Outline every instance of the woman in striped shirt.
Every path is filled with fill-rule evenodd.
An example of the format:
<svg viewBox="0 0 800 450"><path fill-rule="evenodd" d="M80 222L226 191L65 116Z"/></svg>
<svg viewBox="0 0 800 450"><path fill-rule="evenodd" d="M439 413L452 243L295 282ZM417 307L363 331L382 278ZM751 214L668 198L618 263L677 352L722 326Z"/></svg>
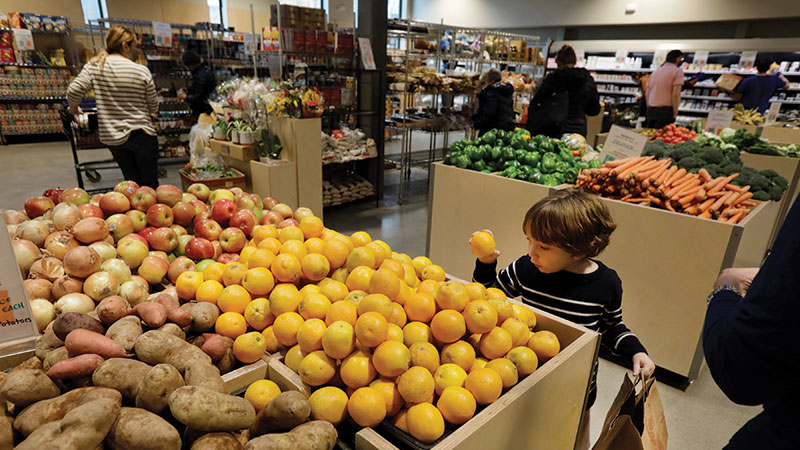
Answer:
<svg viewBox="0 0 800 450"><path fill-rule="evenodd" d="M614 351L632 359L634 377L641 372L646 376L652 375L655 365L638 339L622 322L622 286L616 271L593 259L608 245L610 236L616 227L607 208L596 197L576 189L560 190L555 194L538 202L529 209L523 222L523 230L528 241L528 254L521 257L496 274L496 261L499 251L477 261L473 276L474 281L503 290L509 297L521 297L525 303L602 333L602 342ZM582 419L577 448L588 448L589 409L596 399L597 362L595 362L587 406Z"/></svg>
<svg viewBox="0 0 800 450"><path fill-rule="evenodd" d="M107 145L123 173L124 179L134 181L140 185L154 188L158 187L158 145L156 128L153 123L152 115L158 112L158 100L154 83L149 68L134 62L139 56L137 36L125 27L113 26L105 37L106 49L86 64L70 85L67 92L70 113L76 115L81 112L78 105L90 90L94 90L97 105L100 141Z"/></svg>

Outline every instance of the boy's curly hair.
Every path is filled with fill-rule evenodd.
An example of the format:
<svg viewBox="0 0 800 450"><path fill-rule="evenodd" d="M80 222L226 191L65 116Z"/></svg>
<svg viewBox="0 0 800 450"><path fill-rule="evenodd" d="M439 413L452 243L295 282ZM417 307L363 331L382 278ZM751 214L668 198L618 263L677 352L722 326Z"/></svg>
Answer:
<svg viewBox="0 0 800 450"><path fill-rule="evenodd" d="M571 188L559 191L533 205L526 213L523 223L523 231L542 243L558 246L572 255L579 255L590 258L599 255L609 244L610 237L616 226L607 207L595 196L578 189Z"/></svg>

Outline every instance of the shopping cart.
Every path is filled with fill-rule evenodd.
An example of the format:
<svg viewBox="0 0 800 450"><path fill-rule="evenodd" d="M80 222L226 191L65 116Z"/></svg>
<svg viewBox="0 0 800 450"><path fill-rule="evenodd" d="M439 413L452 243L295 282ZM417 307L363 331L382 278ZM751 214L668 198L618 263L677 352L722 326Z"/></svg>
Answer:
<svg viewBox="0 0 800 450"><path fill-rule="evenodd" d="M100 142L99 137L97 114L96 110L84 110L84 114L80 118L80 124L67 109L62 109L60 112L65 134L71 145L75 171L79 187L84 189L83 175L84 173L90 182L97 183L103 178L99 171L119 168L114 159L98 160L80 163L78 152L84 150L108 148L108 146ZM111 187L86 190L90 193L104 192L111 189Z"/></svg>

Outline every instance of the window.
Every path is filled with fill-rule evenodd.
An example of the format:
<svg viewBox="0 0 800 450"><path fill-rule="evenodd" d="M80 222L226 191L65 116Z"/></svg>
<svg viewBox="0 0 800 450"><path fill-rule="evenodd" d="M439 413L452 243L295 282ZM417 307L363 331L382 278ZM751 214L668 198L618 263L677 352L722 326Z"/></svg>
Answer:
<svg viewBox="0 0 800 450"><path fill-rule="evenodd" d="M108 14L108 10L106 4L106 0L81 0L82 7L84 18L84 22L95 21L103 18L107 18Z"/></svg>
<svg viewBox="0 0 800 450"><path fill-rule="evenodd" d="M401 0L388 0L387 6L388 18L392 19L397 18L401 18L403 14L402 15L403 1Z"/></svg>
<svg viewBox="0 0 800 450"><path fill-rule="evenodd" d="M227 0L207 0L207 4L209 9L209 22L214 23L220 24L224 26L228 23Z"/></svg>

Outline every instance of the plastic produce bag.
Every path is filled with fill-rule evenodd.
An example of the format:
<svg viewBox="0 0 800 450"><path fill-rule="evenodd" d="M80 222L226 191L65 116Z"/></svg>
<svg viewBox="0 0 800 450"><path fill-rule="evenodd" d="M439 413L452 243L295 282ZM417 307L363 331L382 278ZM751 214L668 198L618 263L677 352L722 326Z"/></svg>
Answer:
<svg viewBox="0 0 800 450"><path fill-rule="evenodd" d="M189 137L190 164L195 167L202 167L209 164L219 166L224 166L224 162L221 156L212 152L210 148L210 139L213 132L213 128L211 124L204 123L200 123L192 126Z"/></svg>

